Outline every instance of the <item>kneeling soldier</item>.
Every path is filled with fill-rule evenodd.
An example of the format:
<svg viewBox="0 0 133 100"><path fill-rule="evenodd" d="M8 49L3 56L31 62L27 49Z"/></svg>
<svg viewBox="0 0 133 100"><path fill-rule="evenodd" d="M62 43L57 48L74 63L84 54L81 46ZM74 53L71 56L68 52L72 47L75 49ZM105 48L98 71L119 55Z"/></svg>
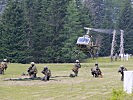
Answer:
<svg viewBox="0 0 133 100"><path fill-rule="evenodd" d="M37 69L34 62L31 62L31 66L29 67L27 71L31 79L32 78L36 78L37 70Z"/></svg>
<svg viewBox="0 0 133 100"><path fill-rule="evenodd" d="M73 69L71 70L74 72L75 76L78 76L78 71L80 67L81 69L81 66L79 60L76 60L76 64L75 62Z"/></svg>
<svg viewBox="0 0 133 100"><path fill-rule="evenodd" d="M51 76L51 71L47 68L49 67L44 67L43 71L41 72L45 75L42 79L42 80L46 81L50 81L49 80Z"/></svg>
<svg viewBox="0 0 133 100"><path fill-rule="evenodd" d="M7 59L4 59L1 63L1 65L4 69L5 70L8 68L7 63Z"/></svg>
<svg viewBox="0 0 133 100"><path fill-rule="evenodd" d="M102 76L103 78L102 73L97 63L95 65L98 76L100 76L102 79Z"/></svg>

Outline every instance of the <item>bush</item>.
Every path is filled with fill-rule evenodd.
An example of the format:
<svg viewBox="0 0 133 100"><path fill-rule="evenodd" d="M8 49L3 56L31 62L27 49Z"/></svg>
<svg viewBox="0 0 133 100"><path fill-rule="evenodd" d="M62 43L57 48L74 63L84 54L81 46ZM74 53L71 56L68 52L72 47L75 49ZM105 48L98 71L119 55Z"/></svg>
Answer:
<svg viewBox="0 0 133 100"><path fill-rule="evenodd" d="M118 90L114 89L113 88L112 94L112 98L111 96L110 100L132 100L133 96L133 94L131 94L131 95L126 93L121 89Z"/></svg>

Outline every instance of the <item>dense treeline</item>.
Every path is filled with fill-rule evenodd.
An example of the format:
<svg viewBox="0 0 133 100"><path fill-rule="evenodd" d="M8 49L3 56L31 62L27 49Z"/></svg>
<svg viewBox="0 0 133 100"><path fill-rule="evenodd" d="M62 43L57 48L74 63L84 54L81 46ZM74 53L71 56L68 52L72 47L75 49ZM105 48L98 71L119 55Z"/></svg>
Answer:
<svg viewBox="0 0 133 100"><path fill-rule="evenodd" d="M99 28L112 29L123 29L126 33L125 37L126 37L125 47L126 47L125 51L133 54L133 37L132 26L133 20L132 22L133 17L132 10L133 10L131 0L123 0L123 2L120 0L62 0L8 0L6 7L4 11L0 17L0 59L6 58L10 60L11 62L28 63L32 61L38 62L72 62L77 59L83 59L87 57L84 53L78 50L75 44L78 37L84 35L82 34L86 32L82 29L86 26L89 27ZM98 33L95 32L93 37L95 37L94 40L98 42L100 46L99 55L102 56L107 56L110 54L111 42L111 35ZM117 53L120 50L116 50Z"/></svg>

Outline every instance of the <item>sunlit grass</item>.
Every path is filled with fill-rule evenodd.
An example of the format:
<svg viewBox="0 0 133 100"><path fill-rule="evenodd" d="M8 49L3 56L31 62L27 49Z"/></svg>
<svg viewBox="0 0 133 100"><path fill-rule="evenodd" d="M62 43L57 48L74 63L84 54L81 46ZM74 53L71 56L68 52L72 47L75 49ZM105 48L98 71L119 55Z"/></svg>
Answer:
<svg viewBox="0 0 133 100"><path fill-rule="evenodd" d="M36 64L36 65L38 69L38 77L44 77L41 73L42 70L44 66L48 66L51 69L52 73L52 77L50 81L48 82L44 82L40 80L35 80L15 81L4 81L4 79L9 78L19 78L23 72L26 73L27 68L31 65L27 64L10 64L8 65L9 67L5 73L5 75L1 75L0 78L0 100L110 100L110 98L112 94L113 89L122 89L123 87L123 82L120 81L120 75L117 71L119 66L122 64L126 66L128 70L133 70L132 64L133 65L132 59L127 62L120 62L122 61L114 62L106 62L105 58L100 58L99 65L104 75L103 78L94 78L92 77L90 72L90 68L94 66L94 61L90 61L86 60L86 62L81 64L83 66L82 67L79 71L79 76L75 78L72 78L68 77L71 72L73 65L72 63L68 64ZM132 100L133 96L130 96L129 100Z"/></svg>

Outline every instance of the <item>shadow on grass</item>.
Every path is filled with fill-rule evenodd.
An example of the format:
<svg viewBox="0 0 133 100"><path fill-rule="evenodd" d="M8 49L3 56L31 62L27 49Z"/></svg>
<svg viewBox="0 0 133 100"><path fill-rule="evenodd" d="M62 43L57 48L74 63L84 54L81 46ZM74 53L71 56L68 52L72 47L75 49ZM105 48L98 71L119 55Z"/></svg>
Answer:
<svg viewBox="0 0 133 100"><path fill-rule="evenodd" d="M8 78L3 80L6 81L27 81L40 80L42 81L42 78L40 77L36 77L38 78ZM52 79L49 80L57 81L59 80L55 79L52 78Z"/></svg>
<svg viewBox="0 0 133 100"><path fill-rule="evenodd" d="M26 81L37 80L41 80L42 78L41 77L37 77L37 78L32 79L34 78L9 78L3 80L5 81Z"/></svg>
<svg viewBox="0 0 133 100"><path fill-rule="evenodd" d="M50 77L53 78L64 77L70 77L68 76L52 76L54 77Z"/></svg>

